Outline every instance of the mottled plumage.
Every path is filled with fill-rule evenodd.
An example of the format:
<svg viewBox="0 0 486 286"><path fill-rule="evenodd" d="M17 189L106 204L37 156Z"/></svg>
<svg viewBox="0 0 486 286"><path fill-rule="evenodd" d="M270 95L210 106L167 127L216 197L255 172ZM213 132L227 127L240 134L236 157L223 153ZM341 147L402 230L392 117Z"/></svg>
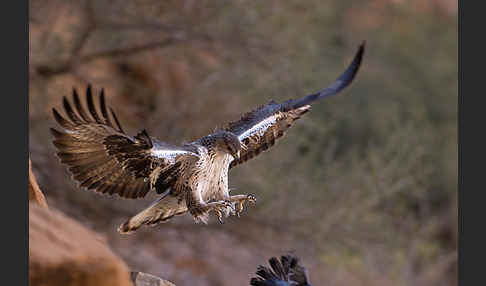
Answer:
<svg viewBox="0 0 486 286"><path fill-rule="evenodd" d="M270 268L262 265L258 266L256 273L257 277L251 278L250 285L255 286L311 286L308 276L307 270L299 264L299 261L297 257L290 255L281 256L280 262L276 257L269 258L269 262Z"/></svg>
<svg viewBox="0 0 486 286"><path fill-rule="evenodd" d="M227 127L197 140L178 146L169 144L151 137L145 129L134 136L126 135L112 109L107 108L102 89L99 98L99 113L95 105L90 85L86 92L87 112L74 88L73 91L74 108L67 98L63 97L63 106L67 116L64 117L53 107L54 118L64 130L50 129L55 138L53 142L61 162L68 165L74 180L78 181L82 187L104 194L116 194L125 198L142 198L151 190L161 195L159 199L143 211L128 220L118 228L121 233L131 232L143 225L153 225L170 219L171 217L189 212L197 222L207 222L209 212L215 212L221 222L223 217L233 214L240 215L244 202L255 202L254 195L236 195L230 196L228 186L228 172L230 168L245 162L271 147L297 119L310 110L310 103L318 99L337 94L353 80L359 68L364 51L364 42L349 67L332 85L321 91L296 100L289 100L280 104L273 101L246 114L238 121L229 123Z"/></svg>

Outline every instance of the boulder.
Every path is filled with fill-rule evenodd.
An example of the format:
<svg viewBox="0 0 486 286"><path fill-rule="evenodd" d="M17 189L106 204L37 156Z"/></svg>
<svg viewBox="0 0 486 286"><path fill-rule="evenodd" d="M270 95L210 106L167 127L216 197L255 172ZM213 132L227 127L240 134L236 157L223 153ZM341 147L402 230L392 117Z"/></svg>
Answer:
<svg viewBox="0 0 486 286"><path fill-rule="evenodd" d="M174 284L170 282L153 275L141 272L133 271L132 270L131 275L132 281L134 282L136 286L175 286Z"/></svg>
<svg viewBox="0 0 486 286"><path fill-rule="evenodd" d="M83 226L79 223L55 210L42 207L36 203L29 202L29 277L30 285L37 286L79 286L83 285L98 286L133 286L128 268L122 260L110 250L106 243L99 235Z"/></svg>

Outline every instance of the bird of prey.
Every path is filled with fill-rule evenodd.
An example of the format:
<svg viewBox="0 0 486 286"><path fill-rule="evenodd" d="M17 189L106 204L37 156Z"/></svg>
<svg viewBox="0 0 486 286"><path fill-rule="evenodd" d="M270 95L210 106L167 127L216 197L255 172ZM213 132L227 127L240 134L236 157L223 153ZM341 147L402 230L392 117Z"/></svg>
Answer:
<svg viewBox="0 0 486 286"><path fill-rule="evenodd" d="M64 117L53 107L53 116L63 130L51 129L59 160L68 166L74 180L78 182L80 187L104 194L116 194L125 198L143 198L149 191L154 191L161 196L148 207L125 222L117 229L121 233L129 233L136 230L143 225L153 225L166 221L175 216L189 212L196 222L208 223L209 213L215 212L220 222L231 214L239 216L245 203L253 203L257 200L253 194L230 195L228 187L228 170L247 161L273 146L276 140L282 137L289 127L304 114L310 110L313 101L337 94L352 82L360 66L364 51L364 41L360 46L352 62L339 78L328 87L316 93L297 99L278 103L272 100L267 104L243 115L240 120L230 123L225 127L192 142L179 145L173 145L151 137L145 129L133 136L128 135L123 129L117 117L111 108L106 107L103 88L99 97L99 114L94 102L91 85L86 89L86 111L75 88L73 90L72 105L67 98L63 96L63 106L68 117Z"/></svg>
<svg viewBox="0 0 486 286"><path fill-rule="evenodd" d="M269 259L270 268L260 265L257 269L256 273L258 277L251 278L250 285L255 286L311 286L309 281L307 269L306 269L299 264L298 258L292 255L281 256L280 262L275 256Z"/></svg>

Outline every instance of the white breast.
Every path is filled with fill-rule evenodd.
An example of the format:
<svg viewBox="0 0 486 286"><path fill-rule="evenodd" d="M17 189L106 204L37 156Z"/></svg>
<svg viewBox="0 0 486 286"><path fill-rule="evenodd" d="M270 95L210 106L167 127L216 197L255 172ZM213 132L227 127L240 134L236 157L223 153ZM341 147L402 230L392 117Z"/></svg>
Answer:
<svg viewBox="0 0 486 286"><path fill-rule="evenodd" d="M228 196L227 175L230 162L232 157L227 154L217 154L212 160L208 160L208 165L205 171L205 175L206 181L202 190L202 196L204 201L213 200L220 200L225 198Z"/></svg>

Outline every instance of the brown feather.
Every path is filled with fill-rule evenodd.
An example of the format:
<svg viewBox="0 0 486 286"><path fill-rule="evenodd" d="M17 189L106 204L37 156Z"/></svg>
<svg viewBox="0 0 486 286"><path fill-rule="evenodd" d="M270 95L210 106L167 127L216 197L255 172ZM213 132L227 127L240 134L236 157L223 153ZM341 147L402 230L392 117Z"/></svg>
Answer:
<svg viewBox="0 0 486 286"><path fill-rule="evenodd" d="M118 128L118 131L124 134L125 134L125 133L122 128L116 115L114 111L112 111L114 110L110 108L111 113L113 117Z"/></svg>
<svg viewBox="0 0 486 286"><path fill-rule="evenodd" d="M100 108L104 119L104 123L108 126L113 127L113 126L110 119L107 111L105 102L104 89L101 89L100 96Z"/></svg>
<svg viewBox="0 0 486 286"><path fill-rule="evenodd" d="M73 99L76 109L81 117L83 118L84 122L85 123L89 123L93 121L89 119L89 117L86 113L81 103L76 89L74 87L73 89Z"/></svg>
<svg viewBox="0 0 486 286"><path fill-rule="evenodd" d="M70 129L69 130L73 129L75 125L68 121L58 113L58 111L54 108L53 107L52 111L55 119L58 123L59 124L66 129Z"/></svg>
<svg viewBox="0 0 486 286"><path fill-rule="evenodd" d="M68 165L68 169L71 173L74 180L79 182L80 186L102 193L118 194L123 197L135 198L145 196L150 190L149 182L145 182L143 178L137 179L130 169L148 169L145 173L150 174L150 168L144 165L152 162L147 161L145 150L149 149L154 145L148 133L144 130L132 138L124 134L120 124L113 110L110 109L118 129L115 129L109 117L103 91L99 94L101 117L98 113L94 104L91 86L86 89L86 101L89 113L93 119L88 116L80 101L77 91L73 87L73 95L74 109L67 98L63 96L63 106L67 115L66 119L53 107L54 119L66 130L49 129L54 137L53 143L57 150L57 154L61 162ZM117 145L111 150L105 143L106 138L115 135Z"/></svg>
<svg viewBox="0 0 486 286"><path fill-rule="evenodd" d="M76 114L73 110L66 97L63 97L63 105L66 112L66 113L71 120L74 124L79 124L83 123L82 121Z"/></svg>
<svg viewBox="0 0 486 286"><path fill-rule="evenodd" d="M91 85L88 85L86 95L88 107L88 109L91 115L96 122L96 123L103 124L103 123L99 117L94 104L92 94L92 90Z"/></svg>
<svg viewBox="0 0 486 286"><path fill-rule="evenodd" d="M95 144L91 142L75 141L71 139L57 139L53 141L53 143L59 150L68 151L73 151L73 152L81 148L86 149L88 149L93 151L97 150L101 150L99 144Z"/></svg>

